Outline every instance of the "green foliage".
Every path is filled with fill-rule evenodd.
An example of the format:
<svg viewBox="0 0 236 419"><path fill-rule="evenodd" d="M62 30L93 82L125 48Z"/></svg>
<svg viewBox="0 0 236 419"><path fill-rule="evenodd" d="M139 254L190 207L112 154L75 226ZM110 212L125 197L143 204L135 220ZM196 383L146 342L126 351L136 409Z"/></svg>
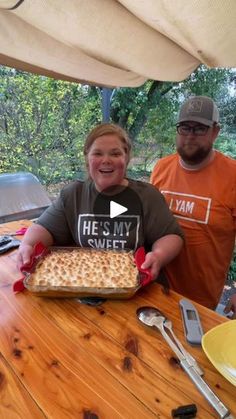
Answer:
<svg viewBox="0 0 236 419"><path fill-rule="evenodd" d="M231 263L230 268L228 274L228 282L232 284L235 280L236 282L236 250L235 248Z"/></svg>
<svg viewBox="0 0 236 419"><path fill-rule="evenodd" d="M209 69L202 65L201 64L196 71L189 76L187 80L178 84L175 89L177 93L182 93L185 97L193 95L205 95L210 97L218 102L219 97L225 92L230 81L232 70L222 69Z"/></svg>
<svg viewBox="0 0 236 419"><path fill-rule="evenodd" d="M0 172L15 172L23 170L33 172L44 183L58 182L61 178L68 179L74 178L83 165L83 157L82 148L85 136L92 124L96 124L101 118L99 98L91 93L92 88L71 83L67 83L14 70L1 68L0 103L0 149L1 155Z"/></svg>
<svg viewBox="0 0 236 419"><path fill-rule="evenodd" d="M215 148L225 154L232 158L236 159L236 135L230 134L220 134L215 143Z"/></svg>
<svg viewBox="0 0 236 419"><path fill-rule="evenodd" d="M1 155L0 172L30 171L37 175L41 181L48 184L83 176L84 165L83 152L84 139L91 128L102 120L101 105L101 89L52 79L15 70L0 66L0 151ZM236 157L236 124L235 71L222 69L210 69L200 66L186 81L179 83L169 83L154 81L148 81L142 86L138 88L119 88L114 90L111 105L111 117L112 121L121 125L127 130L133 141L133 158L130 165L130 171L135 177L148 175L157 159L175 151L175 124L179 107L183 100L193 94L202 94L211 96L216 100L220 107L222 126L221 134L216 142L216 148L234 158Z"/></svg>
<svg viewBox="0 0 236 419"><path fill-rule="evenodd" d="M174 83L165 83L157 81L147 81L144 85L138 88L124 88L116 89L113 94L113 98L111 106L111 119L126 129L128 133L133 140L135 142L147 120L150 112L154 109L158 108L161 99L172 87Z"/></svg>

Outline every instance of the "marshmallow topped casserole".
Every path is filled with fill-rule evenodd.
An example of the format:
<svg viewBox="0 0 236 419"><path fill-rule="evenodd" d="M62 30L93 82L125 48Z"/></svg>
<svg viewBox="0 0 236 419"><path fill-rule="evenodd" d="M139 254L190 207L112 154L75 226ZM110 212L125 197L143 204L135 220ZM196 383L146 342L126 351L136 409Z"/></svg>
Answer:
<svg viewBox="0 0 236 419"><path fill-rule="evenodd" d="M34 272L31 273L27 281L27 285L35 287L45 287L49 288L60 287L72 287L73 289L78 287L91 288L132 288L138 286L138 270L135 264L134 259L133 252L120 252L109 250L97 250L81 248L72 249L53 250L39 261L36 266Z"/></svg>

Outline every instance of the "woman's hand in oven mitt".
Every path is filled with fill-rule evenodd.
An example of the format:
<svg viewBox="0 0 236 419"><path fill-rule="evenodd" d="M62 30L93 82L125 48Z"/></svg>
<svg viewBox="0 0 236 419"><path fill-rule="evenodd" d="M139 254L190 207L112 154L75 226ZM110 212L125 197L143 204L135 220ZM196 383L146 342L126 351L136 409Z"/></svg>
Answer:
<svg viewBox="0 0 236 419"><path fill-rule="evenodd" d="M154 251L150 252L148 252L145 257L145 260L141 267L143 269L150 269L153 280L156 279L160 271L161 267L160 261Z"/></svg>
<svg viewBox="0 0 236 419"><path fill-rule="evenodd" d="M170 234L165 236L164 236L159 239L154 243L152 247L152 251L146 254L145 260L142 266L143 269L150 269L154 279L157 277L161 269L173 259L175 258L180 251L183 245L183 239L179 236L175 234Z"/></svg>
<svg viewBox="0 0 236 419"><path fill-rule="evenodd" d="M33 254L35 245L40 242L46 247L47 247L53 244L53 238L51 234L43 227L37 224L32 224L27 230L27 231L21 244L19 248L17 260L17 264L19 268L30 263L31 261L31 257Z"/></svg>
<svg viewBox="0 0 236 419"><path fill-rule="evenodd" d="M17 255L17 266L19 269L24 265L30 264L32 253L33 255L34 247L28 244L21 243Z"/></svg>

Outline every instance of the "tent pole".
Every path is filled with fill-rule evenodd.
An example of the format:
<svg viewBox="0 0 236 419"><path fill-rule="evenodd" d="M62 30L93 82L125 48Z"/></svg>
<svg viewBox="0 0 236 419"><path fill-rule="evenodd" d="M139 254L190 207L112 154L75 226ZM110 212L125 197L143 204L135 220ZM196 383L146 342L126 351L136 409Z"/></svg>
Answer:
<svg viewBox="0 0 236 419"><path fill-rule="evenodd" d="M110 121L110 109L111 97L113 90L114 89L106 88L102 88L102 120L104 123Z"/></svg>

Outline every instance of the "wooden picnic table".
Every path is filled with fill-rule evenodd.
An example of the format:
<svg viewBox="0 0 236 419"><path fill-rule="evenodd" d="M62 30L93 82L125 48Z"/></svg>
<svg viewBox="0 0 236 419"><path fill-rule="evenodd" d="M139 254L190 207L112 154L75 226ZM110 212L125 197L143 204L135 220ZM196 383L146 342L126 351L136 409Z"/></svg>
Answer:
<svg viewBox="0 0 236 419"><path fill-rule="evenodd" d="M52 299L33 296L27 291L15 294L12 289L12 285L21 275L16 266L16 250L0 256L0 418L50 418L117 419L170 418L172 410L181 405L196 404L198 409L197 419L218 418L217 414L204 398L181 368L171 350L158 331L147 328L138 322L136 314L137 307L149 305L156 306L172 320L174 331L187 350L195 357L205 372L204 379L232 413L236 414L236 388L222 376L218 372L208 360L201 347L191 347L185 340L179 306L181 296L171 291L167 295L159 284L154 283L141 290L130 300L108 300L97 308L82 304L76 299ZM202 306L195 303L205 332L217 325L229 320ZM0 225L0 235L13 232L21 227L30 225L31 221L24 220Z"/></svg>

